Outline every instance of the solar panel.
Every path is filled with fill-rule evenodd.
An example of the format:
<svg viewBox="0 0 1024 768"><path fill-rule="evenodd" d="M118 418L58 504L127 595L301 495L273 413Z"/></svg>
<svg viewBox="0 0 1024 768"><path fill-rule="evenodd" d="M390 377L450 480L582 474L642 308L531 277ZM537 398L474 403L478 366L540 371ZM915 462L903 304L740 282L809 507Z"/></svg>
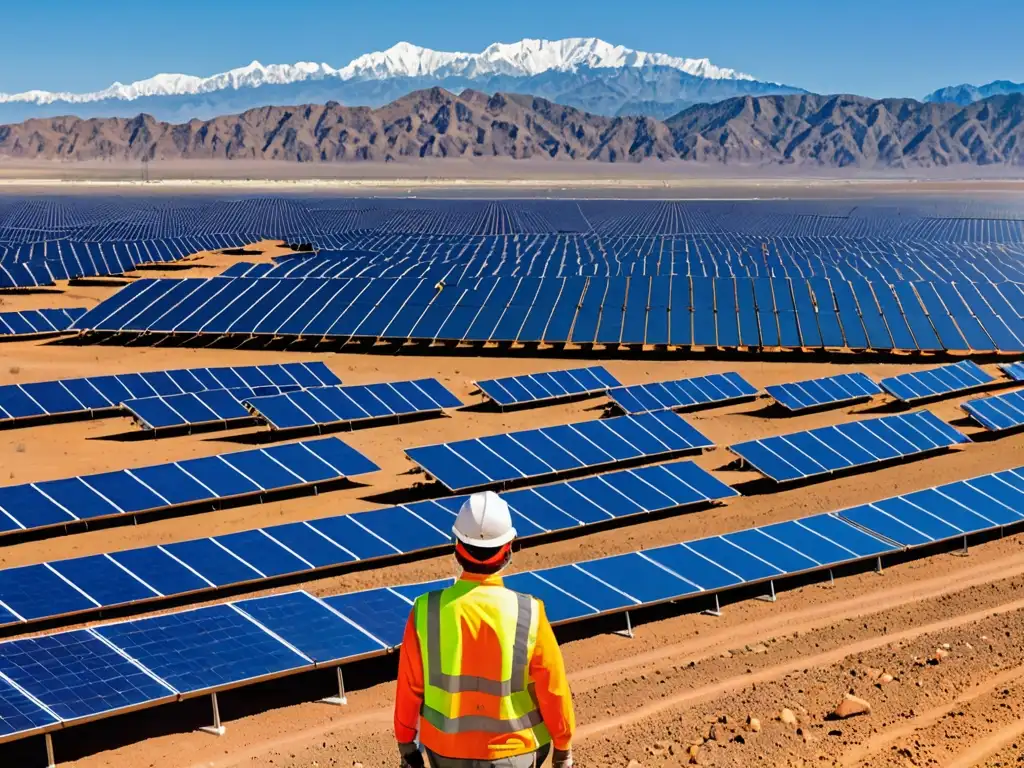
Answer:
<svg viewBox="0 0 1024 768"><path fill-rule="evenodd" d="M1024 363L1019 362L1017 363L1011 363L1001 364L999 367L1009 378L1015 381L1024 381Z"/></svg>
<svg viewBox="0 0 1024 768"><path fill-rule="evenodd" d="M59 723L58 718L44 708L25 693L0 675L0 742L25 736L31 733L46 729Z"/></svg>
<svg viewBox="0 0 1024 768"><path fill-rule="evenodd" d="M771 386L765 388L775 401L791 412L798 412L830 406L849 404L865 401L883 392L882 388L865 374L859 372Z"/></svg>
<svg viewBox="0 0 1024 768"><path fill-rule="evenodd" d="M116 606L125 606L284 576L294 576L324 568L452 546L451 528L464 497L452 497L269 527L189 541L0 570L0 626L64 617ZM690 461L676 461L504 493L521 540L638 515L675 511L702 506L734 496L738 493ZM299 443L290 447L304 450Z"/></svg>
<svg viewBox="0 0 1024 768"><path fill-rule="evenodd" d="M757 390L737 373L731 372L678 380L650 383L614 388L609 391L609 398L626 414L637 414L665 410L673 410L714 404L718 405L748 400L757 397Z"/></svg>
<svg viewBox="0 0 1024 768"><path fill-rule="evenodd" d="M234 367L189 369L114 375L0 386L0 422L47 417L59 417L82 413L115 412L125 401L225 389L263 387L321 386L339 384L340 380L321 362Z"/></svg>
<svg viewBox="0 0 1024 768"><path fill-rule="evenodd" d="M731 450L763 474L779 483L805 479L946 448L969 441L967 437L927 410L911 413L863 420L791 434L746 442L730 446Z"/></svg>
<svg viewBox="0 0 1024 768"><path fill-rule="evenodd" d="M254 416L264 421L274 430L288 430L417 414L439 413L446 409L461 407L462 402L435 379L418 380L364 385L311 388L278 395L248 398L245 404Z"/></svg>
<svg viewBox="0 0 1024 768"><path fill-rule="evenodd" d="M967 391L992 384L996 380L973 361L966 360L958 363L921 371L916 371L882 379L880 383L884 390L900 401L909 403L939 397L956 392Z"/></svg>
<svg viewBox="0 0 1024 768"><path fill-rule="evenodd" d="M564 425L409 449L405 453L430 475L451 490L458 491L490 486L504 482L540 478L571 470L612 465L630 460L663 456L708 448L713 444L676 413L663 412Z"/></svg>
<svg viewBox="0 0 1024 768"><path fill-rule="evenodd" d="M378 470L374 463L336 438L325 438L288 445L263 448L134 469L0 488L0 534L65 525L72 522L146 513L189 503L258 495L266 491L292 489Z"/></svg>
<svg viewBox="0 0 1024 768"><path fill-rule="evenodd" d="M234 425L254 419L242 402L255 397L266 397L300 389L298 384L280 386L268 386L252 388L217 389L166 396L126 400L121 405L143 430L152 431L186 427L197 428L212 425Z"/></svg>
<svg viewBox="0 0 1024 768"><path fill-rule="evenodd" d="M971 399L960 406L976 421L989 430L994 431L1002 431L1024 427L1024 392L1016 391L1007 394Z"/></svg>
<svg viewBox="0 0 1024 768"><path fill-rule="evenodd" d="M88 311L84 308L70 308L68 309L52 309L28 310L17 312L0 312L0 337L4 338L59 333L67 331L72 323Z"/></svg>
<svg viewBox="0 0 1024 768"><path fill-rule="evenodd" d="M583 368L539 373L477 381L476 384L487 398L502 408L520 405L532 405L554 401L571 397L598 394L621 385L602 365Z"/></svg>

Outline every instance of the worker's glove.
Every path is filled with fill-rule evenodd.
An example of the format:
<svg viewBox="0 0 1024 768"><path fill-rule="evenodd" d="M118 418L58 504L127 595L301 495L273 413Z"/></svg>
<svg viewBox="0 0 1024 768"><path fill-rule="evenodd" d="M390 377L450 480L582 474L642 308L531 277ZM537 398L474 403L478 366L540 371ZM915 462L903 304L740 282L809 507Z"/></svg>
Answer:
<svg viewBox="0 0 1024 768"><path fill-rule="evenodd" d="M574 763L571 748L566 750L562 750L555 748L552 755L552 764L553 768L573 768Z"/></svg>
<svg viewBox="0 0 1024 768"><path fill-rule="evenodd" d="M415 743L401 743L398 745L401 758L401 768L424 768L424 759L422 754L418 747Z"/></svg>

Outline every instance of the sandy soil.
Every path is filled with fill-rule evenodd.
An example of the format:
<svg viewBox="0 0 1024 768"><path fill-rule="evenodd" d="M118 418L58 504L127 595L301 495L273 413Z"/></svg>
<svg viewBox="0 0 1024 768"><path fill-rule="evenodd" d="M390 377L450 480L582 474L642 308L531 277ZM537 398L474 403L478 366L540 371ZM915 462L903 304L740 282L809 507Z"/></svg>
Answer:
<svg viewBox="0 0 1024 768"><path fill-rule="evenodd" d="M693 759L704 765L1015 765L1024 734L1024 536L974 546L968 558L942 553L890 567L881 575L860 572L782 593L775 604L749 600L726 606L722 618L697 615L695 604L637 614L633 640L612 634L621 620L562 631L580 723L578 758L582 765L686 765L690 745L702 740ZM210 717L204 700L69 730L56 736L57 759L82 768L145 766L196 768L394 765L395 755L389 728L393 669L386 663L348 669L350 696L346 709L310 702L330 692L330 674L318 673L221 697L228 733L220 740L194 731ZM367 509L413 492L421 481L402 449L443 440L599 417L605 401L596 399L504 414L479 410L459 410L445 418L338 433L382 467L356 486L322 494L68 535L0 547L0 567L230 532L273 523ZM517 554L513 568L527 569L642 548L858 504L948 481L1024 464L1024 434L970 445L927 459L801 487L746 496L716 508L526 548ZM37 341L0 344L0 383L189 366L323 360L348 384L435 375L467 403L477 402L472 379L565 367L566 360L440 356L325 354L229 350L69 346ZM128 418L109 418L0 431L0 484L27 482L244 449L255 428L138 441ZM913 369L909 361L850 365L814 362L647 361L611 360L606 366L625 383L734 370L759 386L856 368L876 377ZM762 400L688 415L718 445L893 411L882 402L791 418L778 418ZM391 567L320 578L301 585L319 595L448 575L453 566L446 556ZM4 309L91 305L116 288L92 285L4 296ZM698 463L728 483L746 483L755 476L726 469L734 457L722 446L699 456ZM0 766L42 765L42 740L0 747ZM837 723L825 718L849 690L871 702L873 713ZM231 262L231 257L206 256L171 274L206 274ZM928 407L948 421L962 419L956 396ZM794 711L798 723L788 726L777 719L783 707ZM874 669L896 678L881 685ZM760 720L760 731L747 726L747 716ZM931 660L948 643L948 657Z"/></svg>

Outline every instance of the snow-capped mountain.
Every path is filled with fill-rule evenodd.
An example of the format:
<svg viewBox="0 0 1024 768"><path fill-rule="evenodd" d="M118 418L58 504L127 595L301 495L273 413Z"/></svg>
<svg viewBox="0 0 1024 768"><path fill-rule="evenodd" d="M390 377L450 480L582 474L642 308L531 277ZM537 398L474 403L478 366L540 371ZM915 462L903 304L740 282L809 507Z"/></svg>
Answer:
<svg viewBox="0 0 1024 768"><path fill-rule="evenodd" d="M938 89L925 97L925 102L953 103L964 106L992 96L1024 93L1024 83L1017 83L1006 80L998 80L979 86L965 84Z"/></svg>
<svg viewBox="0 0 1024 768"><path fill-rule="evenodd" d="M401 42L384 51L365 54L338 69L326 63L305 62L265 65L259 62L207 77L182 74L161 74L126 85L118 82L103 90L89 93L34 91L0 95L0 120L8 122L67 113L83 116L131 116L145 111L163 120L207 119L216 115L269 104L287 104L334 100L348 104L378 106L417 88L438 85L451 89L469 87L492 92L534 93L578 107L607 114L634 110L663 117L700 100L714 102L737 95L800 92L795 88L759 81L750 75L714 65L706 58L693 59L633 50L594 38L570 38L556 41L525 39L515 43L494 43L479 53L437 51Z"/></svg>

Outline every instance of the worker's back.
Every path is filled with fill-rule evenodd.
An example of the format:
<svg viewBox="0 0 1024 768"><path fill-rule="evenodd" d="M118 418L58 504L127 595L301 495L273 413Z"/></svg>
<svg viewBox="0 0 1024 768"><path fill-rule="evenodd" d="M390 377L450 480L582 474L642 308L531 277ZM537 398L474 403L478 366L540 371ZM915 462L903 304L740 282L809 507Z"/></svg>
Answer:
<svg viewBox="0 0 1024 768"><path fill-rule="evenodd" d="M529 666L534 654L541 608L538 600L504 588L497 579L480 581L460 580L451 587L419 597L414 610L424 672L424 692L420 739L424 746L441 755L492 759L534 751L551 741L530 686Z"/></svg>

